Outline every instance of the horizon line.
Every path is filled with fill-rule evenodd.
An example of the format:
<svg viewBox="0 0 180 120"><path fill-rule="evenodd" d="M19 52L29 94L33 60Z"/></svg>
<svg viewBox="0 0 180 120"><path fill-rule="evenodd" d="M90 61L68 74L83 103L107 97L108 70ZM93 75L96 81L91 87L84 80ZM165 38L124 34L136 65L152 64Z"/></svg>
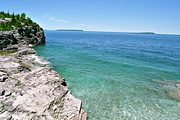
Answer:
<svg viewBox="0 0 180 120"><path fill-rule="evenodd" d="M142 34L147 34L162 35L175 35L180 36L180 33L161 33L149 31L113 31L99 30L90 30L76 29L43 29L45 30L49 30L56 31L60 30L61 31L62 30L63 32L63 30L67 32L69 31L67 30L76 32L76 30L80 32L105 32L120 33L127 33Z"/></svg>

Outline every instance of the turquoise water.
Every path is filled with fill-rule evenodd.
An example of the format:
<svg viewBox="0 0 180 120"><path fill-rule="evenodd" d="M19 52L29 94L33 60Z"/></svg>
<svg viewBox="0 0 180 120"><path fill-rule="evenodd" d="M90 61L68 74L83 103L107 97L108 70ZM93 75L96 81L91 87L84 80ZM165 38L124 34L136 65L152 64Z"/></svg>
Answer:
<svg viewBox="0 0 180 120"><path fill-rule="evenodd" d="M82 105L88 114L89 120L180 120L180 102L172 99L168 98L162 86L157 84L156 81L167 80L180 80L180 36L166 35L135 34L125 33L87 32L70 32L50 31L46 31L46 45L42 46L37 46L36 49L39 55L51 62L53 68L65 77L70 90L74 96L82 100L83 104Z"/></svg>

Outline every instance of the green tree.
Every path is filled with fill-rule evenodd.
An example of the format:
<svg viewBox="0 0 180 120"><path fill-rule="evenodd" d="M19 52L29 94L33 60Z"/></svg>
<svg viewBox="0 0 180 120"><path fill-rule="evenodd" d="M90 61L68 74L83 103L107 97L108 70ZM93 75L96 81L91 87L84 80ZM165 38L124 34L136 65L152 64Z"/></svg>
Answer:
<svg viewBox="0 0 180 120"><path fill-rule="evenodd" d="M12 17L10 18L12 18L11 22L12 24L16 22L14 13L13 11Z"/></svg>
<svg viewBox="0 0 180 120"><path fill-rule="evenodd" d="M27 24L31 26L32 24L33 26L33 20L32 22L31 18L27 17Z"/></svg>
<svg viewBox="0 0 180 120"><path fill-rule="evenodd" d="M4 11L1 11L0 14L0 18L5 18L5 14Z"/></svg>
<svg viewBox="0 0 180 120"><path fill-rule="evenodd" d="M6 17L11 17L10 12L9 14L9 9L6 15Z"/></svg>
<svg viewBox="0 0 180 120"><path fill-rule="evenodd" d="M11 18L11 21L9 22L5 22L7 23L0 24L0 30L11 30L13 29L24 28L22 27L27 26L33 29L28 29L30 30L26 33L29 35L31 33L35 33L33 34L37 35L37 33L40 29L40 26L34 22L32 21L30 17L26 17L26 14L25 13L19 14L14 14L14 11L11 15L9 12L5 13L4 11L0 11L0 18Z"/></svg>
<svg viewBox="0 0 180 120"><path fill-rule="evenodd" d="M20 14L18 14L15 16L17 20L20 20Z"/></svg>
<svg viewBox="0 0 180 120"><path fill-rule="evenodd" d="M21 18L25 19L26 18L26 14L24 13L22 13L21 16Z"/></svg>

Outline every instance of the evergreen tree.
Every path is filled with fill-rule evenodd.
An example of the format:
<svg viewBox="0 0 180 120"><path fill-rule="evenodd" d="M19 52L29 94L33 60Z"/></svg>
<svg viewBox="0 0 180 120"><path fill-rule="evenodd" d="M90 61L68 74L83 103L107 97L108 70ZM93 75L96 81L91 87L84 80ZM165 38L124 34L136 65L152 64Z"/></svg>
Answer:
<svg viewBox="0 0 180 120"><path fill-rule="evenodd" d="M1 24L0 25L0 30L8 30L17 29L21 28L19 31L22 35L21 31L22 27L23 29L25 26L29 28L33 28L31 29L29 29L29 31L27 33L29 37L31 32L32 33L35 35L37 35L37 33L40 29L39 25L33 22L30 17L26 17L26 14L24 13L20 14L16 14L15 16L14 12L11 14L3 12L5 11L0 11L0 18L11 18L11 21L9 22L7 21Z"/></svg>
<svg viewBox="0 0 180 120"><path fill-rule="evenodd" d="M6 15L6 17L11 17L10 12L9 14L9 9ZM14 14L14 13L13 12L13 14Z"/></svg>
<svg viewBox="0 0 180 120"><path fill-rule="evenodd" d="M24 13L22 13L21 16L22 19L25 19L26 18L26 14Z"/></svg>
<svg viewBox="0 0 180 120"><path fill-rule="evenodd" d="M11 23L15 23L16 22L14 12L13 12L12 16L11 19L12 17Z"/></svg>
<svg viewBox="0 0 180 120"><path fill-rule="evenodd" d="M0 14L0 18L4 18L5 16L5 15L4 11L1 11Z"/></svg>
<svg viewBox="0 0 180 120"><path fill-rule="evenodd" d="M16 17L17 20L20 20L20 14L17 14Z"/></svg>

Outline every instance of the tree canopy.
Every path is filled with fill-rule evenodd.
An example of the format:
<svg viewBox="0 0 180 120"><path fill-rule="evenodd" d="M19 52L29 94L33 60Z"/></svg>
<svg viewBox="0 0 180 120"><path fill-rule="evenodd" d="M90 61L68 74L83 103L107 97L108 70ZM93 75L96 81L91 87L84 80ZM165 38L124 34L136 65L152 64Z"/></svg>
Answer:
<svg viewBox="0 0 180 120"><path fill-rule="evenodd" d="M0 30L10 30L22 27L26 25L26 26L30 26L35 27L38 25L36 23L32 21L30 17L26 17L26 14L25 13L19 14L13 14L15 13L10 14L9 12L5 13L6 12L2 11L0 13ZM6 21L7 18L11 18L9 20L11 21ZM1 22L4 21L6 22Z"/></svg>

